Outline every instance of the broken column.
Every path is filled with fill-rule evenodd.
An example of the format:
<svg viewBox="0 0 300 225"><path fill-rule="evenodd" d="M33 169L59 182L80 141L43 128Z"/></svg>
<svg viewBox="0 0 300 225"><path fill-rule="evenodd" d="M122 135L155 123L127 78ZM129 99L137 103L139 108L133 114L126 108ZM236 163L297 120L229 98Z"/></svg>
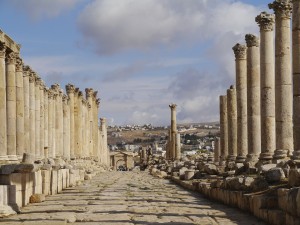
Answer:
<svg viewBox="0 0 300 225"><path fill-rule="evenodd" d="M274 10L275 14L275 84L275 90L276 130L276 149L273 156L274 163L277 163L283 160L287 160L287 156L290 155L293 148L293 123L292 119L293 115L292 83L291 68L291 64L290 21L292 8L292 4L290 0L275 0L273 3L269 4L269 8Z"/></svg>
<svg viewBox="0 0 300 225"><path fill-rule="evenodd" d="M220 96L220 165L224 165L225 162L228 155L228 131L227 112L227 96Z"/></svg>
<svg viewBox="0 0 300 225"><path fill-rule="evenodd" d="M260 118L260 61L260 57L259 38L251 34L247 34L245 37L248 49L247 52L247 81L248 89L247 87L248 119L248 153L246 161L254 165L258 160L259 155L261 151L260 152L261 146L261 140L260 125L261 127Z"/></svg>
<svg viewBox="0 0 300 225"><path fill-rule="evenodd" d="M234 55L235 53L236 71L236 87L237 109L237 152L236 163L240 163L244 162L246 158L248 145L247 140L248 140L247 133L247 48L245 45L237 44L233 47Z"/></svg>
<svg viewBox="0 0 300 225"><path fill-rule="evenodd" d="M269 14L265 12L263 12L256 17L256 21L260 27L260 60L261 82L261 153L259 157L259 161L263 163L271 161L275 148L275 89L274 84L275 80L274 65L274 50L273 33L275 18L273 14Z"/></svg>
<svg viewBox="0 0 300 225"><path fill-rule="evenodd" d="M236 94L236 90L233 84L227 91L227 111L228 131L228 152L227 163L235 162L237 154L237 109Z"/></svg>

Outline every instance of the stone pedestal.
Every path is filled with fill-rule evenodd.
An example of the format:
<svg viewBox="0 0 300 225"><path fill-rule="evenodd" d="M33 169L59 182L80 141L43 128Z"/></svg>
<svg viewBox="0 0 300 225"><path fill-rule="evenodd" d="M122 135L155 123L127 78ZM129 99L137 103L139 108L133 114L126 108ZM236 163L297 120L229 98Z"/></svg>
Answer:
<svg viewBox="0 0 300 225"><path fill-rule="evenodd" d="M273 158L273 162L277 163L283 160L287 160L287 156L290 155L293 148L293 109L292 86L291 65L290 20L292 8L292 4L290 0L277 0L270 4L269 3L269 8L274 10L276 18L275 21L276 28L275 41L275 88L276 132L276 149Z"/></svg>
<svg viewBox="0 0 300 225"><path fill-rule="evenodd" d="M236 162L241 163L245 161L248 150L248 145L247 140L248 142L247 131L247 48L245 45L237 44L233 47L233 49L235 55L236 69L236 87L237 109L237 155Z"/></svg>
<svg viewBox="0 0 300 225"><path fill-rule="evenodd" d="M261 78L261 153L259 157L259 161L263 163L270 162L272 158L275 148L275 84L274 61L274 47L273 34L274 24L275 18L273 14L268 14L264 12L255 18L260 27L260 39L261 43L260 48L260 56L261 64L260 62Z"/></svg>
<svg viewBox="0 0 300 225"><path fill-rule="evenodd" d="M245 37L248 49L247 52L247 81L248 89L247 87L248 119L248 153L246 161L250 162L254 165L258 160L259 155L261 152L261 132L260 134L261 129L260 116L261 116L260 109L260 59L259 38L251 34L247 34Z"/></svg>

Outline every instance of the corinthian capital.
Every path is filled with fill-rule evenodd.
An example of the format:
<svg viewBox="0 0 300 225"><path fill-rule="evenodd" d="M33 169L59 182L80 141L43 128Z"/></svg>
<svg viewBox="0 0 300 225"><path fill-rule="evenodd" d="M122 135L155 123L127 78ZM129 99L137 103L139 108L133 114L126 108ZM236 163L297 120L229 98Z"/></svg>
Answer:
<svg viewBox="0 0 300 225"><path fill-rule="evenodd" d="M21 58L19 57L17 57L16 60L16 71L18 72L22 72L23 70L23 62Z"/></svg>
<svg viewBox="0 0 300 225"><path fill-rule="evenodd" d="M94 92L95 91L91 88L86 88L85 90L86 94L86 98L92 97Z"/></svg>
<svg viewBox="0 0 300 225"><path fill-rule="evenodd" d="M29 76L29 82L31 83L35 83L36 79L36 77L37 77L35 72L31 70L30 69Z"/></svg>
<svg viewBox="0 0 300 225"><path fill-rule="evenodd" d="M5 57L6 50L6 46L5 43L0 41L0 57L3 58Z"/></svg>
<svg viewBox="0 0 300 225"><path fill-rule="evenodd" d="M273 9L276 16L276 17L284 19L289 19L291 18L292 6L292 1L290 0L276 0L272 3L271 3L268 5L270 9Z"/></svg>
<svg viewBox="0 0 300 225"><path fill-rule="evenodd" d="M100 103L100 98L97 98L96 101L97 106L99 109Z"/></svg>
<svg viewBox="0 0 300 225"><path fill-rule="evenodd" d="M237 60L240 59L246 59L247 49L248 48L244 45L242 45L238 43L231 49L233 49L235 56L235 57Z"/></svg>
<svg viewBox="0 0 300 225"><path fill-rule="evenodd" d="M255 20L258 24L260 28L261 31L273 31L274 27L275 19L275 15L273 14L268 14L267 12L263 12L255 18Z"/></svg>
<svg viewBox="0 0 300 225"><path fill-rule="evenodd" d="M73 93L74 95L75 90L75 86L72 84L67 84L66 87L67 94L69 94Z"/></svg>
<svg viewBox="0 0 300 225"><path fill-rule="evenodd" d="M172 103L172 104L169 105L170 109L172 110L176 109L177 105Z"/></svg>
<svg viewBox="0 0 300 225"><path fill-rule="evenodd" d="M7 54L6 57L6 63L9 64L15 64L16 62L16 53L15 52L11 52Z"/></svg>
<svg viewBox="0 0 300 225"><path fill-rule="evenodd" d="M256 36L252 34L247 34L245 35L245 39L247 46L248 47L259 47L259 38Z"/></svg>
<svg viewBox="0 0 300 225"><path fill-rule="evenodd" d="M23 65L23 77L26 77L30 75L31 69L28 65Z"/></svg>

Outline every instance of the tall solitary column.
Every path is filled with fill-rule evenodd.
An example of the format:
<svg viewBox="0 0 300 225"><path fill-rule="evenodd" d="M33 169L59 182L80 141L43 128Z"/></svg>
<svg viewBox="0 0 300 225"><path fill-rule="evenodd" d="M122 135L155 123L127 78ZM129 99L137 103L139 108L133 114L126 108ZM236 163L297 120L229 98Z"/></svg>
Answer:
<svg viewBox="0 0 300 225"><path fill-rule="evenodd" d="M24 152L26 153L30 153L30 120L29 115L30 110L29 91L29 78L31 71L30 67L28 66L24 66L23 69L23 78L24 104Z"/></svg>
<svg viewBox="0 0 300 225"><path fill-rule="evenodd" d="M74 153L75 147L75 135L74 131L75 127L74 108L74 95L75 89L74 85L70 84L67 84L66 86L66 90L69 98L70 110L70 158L73 159L75 158L75 151Z"/></svg>
<svg viewBox="0 0 300 225"><path fill-rule="evenodd" d="M36 158L41 159L41 150L40 141L41 135L40 126L41 122L40 113L40 92L41 78L37 76L36 78L35 87L35 148Z"/></svg>
<svg viewBox="0 0 300 225"><path fill-rule="evenodd" d="M236 86L237 108L237 155L236 162L241 163L245 161L248 150L247 133L247 48L245 45L237 44L233 47L234 55L235 53L236 73Z"/></svg>
<svg viewBox="0 0 300 225"><path fill-rule="evenodd" d="M13 161L17 160L16 149L16 72L15 68L16 60L16 53L12 52L11 52L7 55L6 60L6 82L7 86L6 91L7 91L6 96L7 106L6 111L7 109L7 152L9 160Z"/></svg>
<svg viewBox="0 0 300 225"><path fill-rule="evenodd" d="M233 84L227 91L227 113L228 119L227 117L228 123L228 153L227 162L235 162L237 154L237 108L236 93L236 89Z"/></svg>
<svg viewBox="0 0 300 225"><path fill-rule="evenodd" d="M0 164L2 160L3 161L7 161L8 160L7 151L7 127L6 122L7 124L6 104L6 71L5 64L6 48L5 43L0 41L0 125L1 123L0 130L0 144L1 148L0 149Z"/></svg>
<svg viewBox="0 0 300 225"><path fill-rule="evenodd" d="M292 86L291 63L290 23L292 7L291 0L275 0L273 3L269 4L269 8L274 10L275 14L275 24L276 28L275 39L275 88L276 132L276 149L273 158L274 164L288 158L286 157L291 154L293 149L293 109Z"/></svg>
<svg viewBox="0 0 300 225"><path fill-rule="evenodd" d="M262 12L261 14L256 17L256 21L260 27L260 60L261 82L261 153L259 157L259 162L270 162L272 158L275 148L275 87L274 58L274 48L273 33L275 18L273 14L267 14L266 12Z"/></svg>
<svg viewBox="0 0 300 225"><path fill-rule="evenodd" d="M220 109L220 160L220 165L223 165L228 155L228 131L227 112L227 96L221 96L219 97Z"/></svg>
<svg viewBox="0 0 300 225"><path fill-rule="evenodd" d="M254 166L258 159L259 155L261 151L261 132L260 134L261 129L260 116L261 116L260 109L260 57L259 38L251 34L247 34L245 37L248 49L247 50L247 82L248 86L247 90L248 116L248 153L246 161L250 163Z"/></svg>
<svg viewBox="0 0 300 225"><path fill-rule="evenodd" d="M22 159L23 153L25 152L24 149L24 135L25 137L24 130L24 98L23 77L23 63L21 58L17 57L16 66L16 112L17 118L16 123L17 121L16 128L16 150L18 159Z"/></svg>
<svg viewBox="0 0 300 225"><path fill-rule="evenodd" d="M176 109L177 105L175 104L170 104L169 106L171 110L171 150L170 148L171 159L175 160L177 158L176 155L176 136L177 132L176 115Z"/></svg>
<svg viewBox="0 0 300 225"><path fill-rule="evenodd" d="M293 9L292 28L293 50L293 104L293 114L294 128L293 132L294 138L294 149L292 159L296 161L299 165L300 161L300 129L300 1L298 0L293 0Z"/></svg>
<svg viewBox="0 0 300 225"><path fill-rule="evenodd" d="M30 72L29 83L29 98L30 106L29 111L30 131L30 153L34 155L35 155L35 85L36 77L34 72L32 71Z"/></svg>

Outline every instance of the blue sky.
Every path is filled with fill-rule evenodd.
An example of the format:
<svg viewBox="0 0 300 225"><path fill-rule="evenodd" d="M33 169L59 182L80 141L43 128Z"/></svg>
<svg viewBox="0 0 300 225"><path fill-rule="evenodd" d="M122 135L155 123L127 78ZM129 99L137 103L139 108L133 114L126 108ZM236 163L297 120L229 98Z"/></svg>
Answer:
<svg viewBox="0 0 300 225"><path fill-rule="evenodd" d="M168 125L170 120L169 103L178 104L178 122L196 122L215 121L219 120L218 107L218 99L234 81L234 56L231 48L238 42L243 43L245 34L250 33L258 34L258 27L253 19L262 11L269 11L267 5L271 1L259 0L124 0L0 0L0 28L22 46L21 55L25 63L31 66L46 82L48 86L54 83L60 83L63 87L69 82L74 84L82 90L88 86L97 90L101 99L99 116L107 118L110 124L151 123L157 125Z"/></svg>

